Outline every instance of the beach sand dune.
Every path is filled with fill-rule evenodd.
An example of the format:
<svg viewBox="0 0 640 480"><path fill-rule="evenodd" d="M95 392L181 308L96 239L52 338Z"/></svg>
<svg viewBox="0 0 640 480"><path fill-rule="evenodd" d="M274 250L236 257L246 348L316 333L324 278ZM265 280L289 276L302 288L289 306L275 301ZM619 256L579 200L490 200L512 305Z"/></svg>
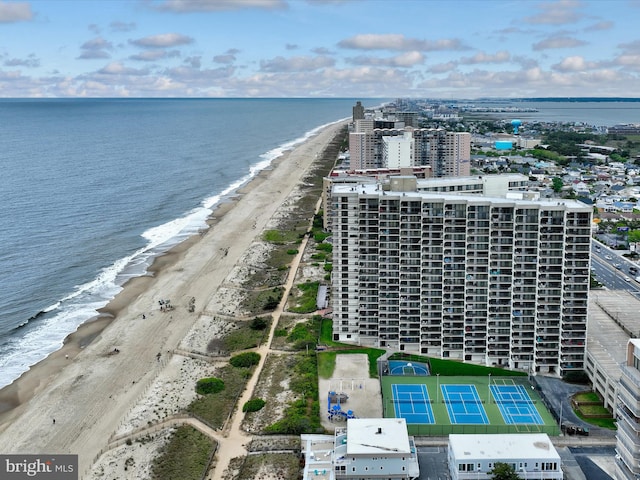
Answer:
<svg viewBox="0 0 640 480"><path fill-rule="evenodd" d="M207 231L184 242L155 262L150 271L151 275L130 281L122 292L104 310L99 319L83 326L70 338L62 349L31 369L18 380L0 392L0 451L4 453L78 453L80 475L86 472L136 405L153 391L159 375L166 367L176 368L170 360L176 347L204 344L195 341L193 327L198 323L206 326L214 314L233 315L232 307L221 303L216 293L255 239L262 231L297 184L303 180L305 171L345 124L331 125L277 160L272 168L262 172L232 200L215 211ZM170 300L173 310L161 311L159 300ZM195 297L195 310L191 313L187 305Z"/></svg>

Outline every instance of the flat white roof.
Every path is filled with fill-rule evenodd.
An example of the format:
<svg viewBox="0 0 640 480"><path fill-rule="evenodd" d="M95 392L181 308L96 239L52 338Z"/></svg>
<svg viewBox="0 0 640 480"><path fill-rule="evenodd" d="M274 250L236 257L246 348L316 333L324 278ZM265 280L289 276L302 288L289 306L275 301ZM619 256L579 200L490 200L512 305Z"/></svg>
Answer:
<svg viewBox="0 0 640 480"><path fill-rule="evenodd" d="M485 203L507 204L519 207L536 206L544 208L550 208L554 206L563 206L568 210L591 211L593 207L575 200L567 199L558 199L548 200L544 199L536 200L515 199L511 198L492 196L483 196L475 194L461 195L449 193L442 193L419 191L411 191L407 192L397 191L383 191L380 184L334 184L333 189L333 194L336 195L355 192L359 194L393 197L399 197L420 198L429 201L443 201L458 202L467 201L474 204Z"/></svg>
<svg viewBox="0 0 640 480"><path fill-rule="evenodd" d="M385 453L390 454L404 453L411 454L410 448L409 439L405 418L364 418L362 419L347 419L347 454L380 454Z"/></svg>
<svg viewBox="0 0 640 480"><path fill-rule="evenodd" d="M533 458L555 460L559 461L560 457L547 434L449 434L449 445L456 461L467 459L472 460L483 458L501 460Z"/></svg>

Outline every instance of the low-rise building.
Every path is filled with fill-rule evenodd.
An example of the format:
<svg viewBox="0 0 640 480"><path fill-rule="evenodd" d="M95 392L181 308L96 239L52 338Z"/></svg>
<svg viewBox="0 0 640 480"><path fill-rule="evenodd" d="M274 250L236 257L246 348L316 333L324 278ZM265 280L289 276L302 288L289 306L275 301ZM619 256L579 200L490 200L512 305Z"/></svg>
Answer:
<svg viewBox="0 0 640 480"><path fill-rule="evenodd" d="M414 439L408 435L406 420L402 418L363 418L361 419L348 419L345 427L337 428L333 437L325 435L302 435L302 448L305 458L304 479L331 480L372 479L416 479L419 475L419 467Z"/></svg>
<svg viewBox="0 0 640 480"><path fill-rule="evenodd" d="M451 480L476 480L494 478L488 472L492 471L497 462L505 463L511 466L517 473L521 479L532 480L542 479L547 480L562 480L561 459L547 434L449 434L448 457Z"/></svg>

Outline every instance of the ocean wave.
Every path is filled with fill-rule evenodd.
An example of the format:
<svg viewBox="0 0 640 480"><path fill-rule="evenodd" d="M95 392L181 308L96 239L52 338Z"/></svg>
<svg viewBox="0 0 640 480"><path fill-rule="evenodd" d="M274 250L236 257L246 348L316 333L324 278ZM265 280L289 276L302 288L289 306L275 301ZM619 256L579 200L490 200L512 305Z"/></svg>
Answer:
<svg viewBox="0 0 640 480"><path fill-rule="evenodd" d="M8 385L34 365L62 347L65 338L82 324L96 316L97 309L103 306L103 302L69 304L55 314L45 318L32 328L27 328L23 335L9 337L2 345L3 354L0 358L0 387Z"/></svg>
<svg viewBox="0 0 640 480"><path fill-rule="evenodd" d="M98 315L98 310L106 306L122 289L125 282L134 277L144 275L154 259L182 241L204 229L208 228L207 221L216 206L250 181L263 170L269 167L275 159L317 134L323 128L342 121L340 120L324 124L309 131L294 140L288 141L260 155L260 160L249 167L249 172L242 177L232 182L221 191L203 199L199 206L187 212L182 216L146 230L140 234L147 242L145 246L103 268L93 280L77 286L72 292L35 315L18 327L24 333L17 335L9 335L3 343L0 359L0 387L8 385L31 367L61 347L66 337L77 330L79 326Z"/></svg>

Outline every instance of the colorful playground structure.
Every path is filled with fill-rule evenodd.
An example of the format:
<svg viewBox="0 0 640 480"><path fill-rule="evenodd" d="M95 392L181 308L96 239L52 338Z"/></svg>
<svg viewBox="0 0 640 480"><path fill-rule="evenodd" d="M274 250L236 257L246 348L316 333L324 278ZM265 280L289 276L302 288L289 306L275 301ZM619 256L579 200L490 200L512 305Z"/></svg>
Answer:
<svg viewBox="0 0 640 480"><path fill-rule="evenodd" d="M345 421L349 419L357 418L352 410L348 410L346 411L342 410L341 404L348 400L348 396L344 393L337 393L333 391L328 391L328 403L327 407L328 419L331 421Z"/></svg>

